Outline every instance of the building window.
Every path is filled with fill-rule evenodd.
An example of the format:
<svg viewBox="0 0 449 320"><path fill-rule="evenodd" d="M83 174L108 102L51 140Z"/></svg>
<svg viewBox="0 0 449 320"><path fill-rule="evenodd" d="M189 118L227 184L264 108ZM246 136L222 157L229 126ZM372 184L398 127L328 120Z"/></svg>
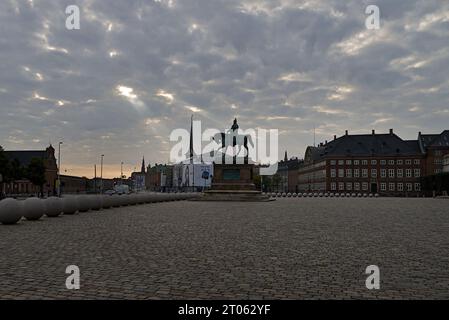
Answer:
<svg viewBox="0 0 449 320"><path fill-rule="evenodd" d="M363 178L367 178L368 176L368 169L362 169L362 176Z"/></svg>
<svg viewBox="0 0 449 320"><path fill-rule="evenodd" d="M395 191L395 183L389 183L389 191Z"/></svg>
<svg viewBox="0 0 449 320"><path fill-rule="evenodd" d="M442 169L435 169L434 172L436 174L438 174L442 172Z"/></svg>
<svg viewBox="0 0 449 320"><path fill-rule="evenodd" d="M406 159L408 160L405 160L405 164L407 165L411 165L412 161L410 159Z"/></svg>
<svg viewBox="0 0 449 320"><path fill-rule="evenodd" d="M360 176L360 170L358 169L354 169L354 176L355 178L359 178Z"/></svg>
<svg viewBox="0 0 449 320"><path fill-rule="evenodd" d="M332 165L336 165L336 160L331 160L330 163Z"/></svg>
<svg viewBox="0 0 449 320"><path fill-rule="evenodd" d="M439 165L443 164L442 163L442 159L435 159L434 162L434 164Z"/></svg>
<svg viewBox="0 0 449 320"><path fill-rule="evenodd" d="M435 150L434 155L437 156L441 156L442 154L441 150Z"/></svg>
<svg viewBox="0 0 449 320"><path fill-rule="evenodd" d="M382 169L380 170L381 176L381 178L386 178L386 169Z"/></svg>
<svg viewBox="0 0 449 320"><path fill-rule="evenodd" d="M389 178L394 178L395 174L394 175L395 171L394 169L390 169L388 170L389 174Z"/></svg>
<svg viewBox="0 0 449 320"><path fill-rule="evenodd" d="M354 165L359 165L360 161L359 163L359 160L354 160Z"/></svg>
<svg viewBox="0 0 449 320"><path fill-rule="evenodd" d="M388 163L390 165L394 165L395 163L395 161L393 160L389 160Z"/></svg>
<svg viewBox="0 0 449 320"><path fill-rule="evenodd" d="M346 160L346 165L351 165L352 163L352 161L350 160Z"/></svg>
<svg viewBox="0 0 449 320"><path fill-rule="evenodd" d="M371 169L371 176L372 178L376 178L377 176L377 169Z"/></svg>
<svg viewBox="0 0 449 320"><path fill-rule="evenodd" d="M344 160L338 160L338 164L340 165L344 165Z"/></svg>
<svg viewBox="0 0 449 320"><path fill-rule="evenodd" d="M377 160L371 160L371 165L376 165L377 164Z"/></svg>
<svg viewBox="0 0 449 320"><path fill-rule="evenodd" d="M412 170L408 168L407 170L406 168L406 176L407 178L411 178L412 176Z"/></svg>
<svg viewBox="0 0 449 320"><path fill-rule="evenodd" d="M338 169L338 177L344 177L344 169Z"/></svg>
<svg viewBox="0 0 449 320"><path fill-rule="evenodd" d="M344 183L343 182L339 182L339 190L342 191L344 190Z"/></svg>
<svg viewBox="0 0 449 320"><path fill-rule="evenodd" d="M398 183L397 186L397 190L401 192L403 191L403 183Z"/></svg>
<svg viewBox="0 0 449 320"><path fill-rule="evenodd" d="M408 183L406 184L407 188L407 191L413 191L413 188L412 183Z"/></svg>
<svg viewBox="0 0 449 320"><path fill-rule="evenodd" d="M331 190L336 190L336 184L337 183L333 182L331 184Z"/></svg>
<svg viewBox="0 0 449 320"><path fill-rule="evenodd" d="M380 160L380 165L386 165L386 160Z"/></svg>
<svg viewBox="0 0 449 320"><path fill-rule="evenodd" d="M362 188L364 191L368 190L368 183L367 182L363 182L362 184Z"/></svg>
<svg viewBox="0 0 449 320"><path fill-rule="evenodd" d="M360 183L359 182L355 182L354 185L354 190L359 191L360 189Z"/></svg>
<svg viewBox="0 0 449 320"><path fill-rule="evenodd" d="M419 169L414 169L414 177L418 177L416 178L420 177L420 174L421 170Z"/></svg>
<svg viewBox="0 0 449 320"><path fill-rule="evenodd" d="M368 160L362 160L362 165L368 165Z"/></svg>
<svg viewBox="0 0 449 320"><path fill-rule="evenodd" d="M421 191L420 183L415 183L415 191Z"/></svg>
<svg viewBox="0 0 449 320"><path fill-rule="evenodd" d="M399 178L403 178L403 169L397 169L397 177Z"/></svg>
<svg viewBox="0 0 449 320"><path fill-rule="evenodd" d="M351 178L352 176L352 169L346 169L346 177Z"/></svg>
<svg viewBox="0 0 449 320"><path fill-rule="evenodd" d="M420 165L420 159L414 159L414 165Z"/></svg>
<svg viewBox="0 0 449 320"><path fill-rule="evenodd" d="M403 160L397 160L397 165L403 165Z"/></svg>
<svg viewBox="0 0 449 320"><path fill-rule="evenodd" d="M336 177L336 169L332 169L330 170L331 174L331 177L334 178Z"/></svg>
<svg viewBox="0 0 449 320"><path fill-rule="evenodd" d="M386 183L382 182L380 185L381 192L382 191L386 191Z"/></svg>
<svg viewBox="0 0 449 320"><path fill-rule="evenodd" d="M353 183L350 182L346 183L346 190L350 190L348 191L352 190L352 184Z"/></svg>

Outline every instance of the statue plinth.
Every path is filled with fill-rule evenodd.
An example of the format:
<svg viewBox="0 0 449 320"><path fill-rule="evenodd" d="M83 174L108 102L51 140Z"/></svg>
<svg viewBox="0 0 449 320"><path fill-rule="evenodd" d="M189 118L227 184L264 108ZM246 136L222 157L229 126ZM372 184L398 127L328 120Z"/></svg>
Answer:
<svg viewBox="0 0 449 320"><path fill-rule="evenodd" d="M196 198L193 200L202 201L234 201L255 202L275 200L268 197L270 196L263 195L261 191L256 190L256 187L253 181L253 174L254 164L214 164L214 175L211 190L205 191L202 197Z"/></svg>

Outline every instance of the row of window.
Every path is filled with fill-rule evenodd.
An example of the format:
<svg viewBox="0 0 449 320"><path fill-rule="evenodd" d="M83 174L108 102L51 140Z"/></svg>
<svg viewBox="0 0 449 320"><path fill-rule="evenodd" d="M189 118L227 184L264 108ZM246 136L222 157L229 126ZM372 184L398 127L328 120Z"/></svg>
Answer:
<svg viewBox="0 0 449 320"><path fill-rule="evenodd" d="M344 177L349 178L359 178L360 176L364 178L368 178L368 169L337 169L331 169L330 172L331 178L337 177L337 171L339 179ZM386 178L388 173L389 178L404 178L404 169L387 169L380 169L380 178ZM413 177L412 174L412 169L408 168L405 171L405 177L410 178L414 177L417 178L421 176L421 169L417 168L413 169ZM377 173L378 175L377 169L371 169L371 173L370 177L377 178Z"/></svg>
<svg viewBox="0 0 449 320"><path fill-rule="evenodd" d="M336 165L338 162L338 165L361 165L368 165L368 160L353 160L347 159L349 160L331 160L330 163L332 165ZM400 159L396 160L393 159L389 160L379 160L380 166L381 165L393 165L402 165L404 164L404 160ZM411 165L413 161L414 166L415 165L420 165L421 161L420 159L406 159L405 162L406 165ZM377 165L378 161L378 160L374 159L370 160L370 165Z"/></svg>
<svg viewBox="0 0 449 320"><path fill-rule="evenodd" d="M420 183L391 183L380 183L380 191L387 191L387 185L388 187L388 191L395 191L402 192L406 190L410 192L414 190L415 191L421 191L421 187ZM338 191L369 191L369 184L366 182L358 183L360 182L338 182ZM332 181L331 186L331 191L337 191L337 183Z"/></svg>

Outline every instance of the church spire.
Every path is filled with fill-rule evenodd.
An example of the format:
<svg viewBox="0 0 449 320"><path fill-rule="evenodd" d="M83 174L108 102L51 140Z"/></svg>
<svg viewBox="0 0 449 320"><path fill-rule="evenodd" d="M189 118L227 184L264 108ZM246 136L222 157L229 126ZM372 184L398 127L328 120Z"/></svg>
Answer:
<svg viewBox="0 0 449 320"><path fill-rule="evenodd" d="M287 150L285 150L284 159L285 163L288 159L287 154Z"/></svg>
<svg viewBox="0 0 449 320"><path fill-rule="evenodd" d="M145 173L145 163L144 156L143 156L141 169L141 173Z"/></svg>

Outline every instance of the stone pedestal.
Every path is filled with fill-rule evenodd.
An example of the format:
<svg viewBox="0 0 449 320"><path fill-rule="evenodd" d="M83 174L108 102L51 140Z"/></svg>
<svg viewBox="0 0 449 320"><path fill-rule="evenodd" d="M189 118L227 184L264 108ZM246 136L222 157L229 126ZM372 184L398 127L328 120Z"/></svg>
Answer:
<svg viewBox="0 0 449 320"><path fill-rule="evenodd" d="M214 175L211 189L205 192L202 197L195 199L201 201L270 201L270 197L262 194L260 191L256 190L253 180L253 174L254 164L214 164Z"/></svg>

